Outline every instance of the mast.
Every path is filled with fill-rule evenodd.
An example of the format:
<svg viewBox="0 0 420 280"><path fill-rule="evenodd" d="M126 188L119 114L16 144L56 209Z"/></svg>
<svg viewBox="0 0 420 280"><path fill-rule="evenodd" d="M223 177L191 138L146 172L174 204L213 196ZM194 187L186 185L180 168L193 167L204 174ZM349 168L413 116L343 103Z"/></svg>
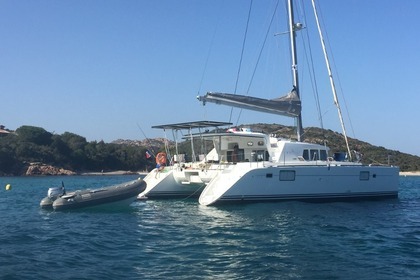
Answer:
<svg viewBox="0 0 420 280"><path fill-rule="evenodd" d="M294 23L293 4L293 0L288 0L289 25L290 30L289 31L290 36L291 52L292 64L293 86L296 92L299 99L300 97L299 84L297 66L296 43L296 38L295 40L296 35L295 33L296 27L299 27ZM296 118L297 124L297 138L298 142L303 140L302 134L303 136L302 116L300 112L299 114Z"/></svg>
<svg viewBox="0 0 420 280"><path fill-rule="evenodd" d="M316 21L322 46L328 72L334 100L335 105L337 109L342 129L346 144L348 155L351 162L352 158L349 145L345 127L342 115L341 109L337 95L333 77L331 69L327 52L319 20L314 0L312 0L312 4Z"/></svg>

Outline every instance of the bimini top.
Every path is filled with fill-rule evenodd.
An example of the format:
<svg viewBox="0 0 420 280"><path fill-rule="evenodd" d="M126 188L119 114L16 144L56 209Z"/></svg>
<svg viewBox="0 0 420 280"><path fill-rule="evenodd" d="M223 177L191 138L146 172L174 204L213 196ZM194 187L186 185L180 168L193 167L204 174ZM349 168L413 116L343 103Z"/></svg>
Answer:
<svg viewBox="0 0 420 280"><path fill-rule="evenodd" d="M216 138L222 137L237 138L265 138L270 136L261 132L254 132L247 128L242 128L238 130L236 129L238 128L229 128L231 129L226 129L222 131L214 131L210 132L206 131L205 133L194 133L184 137L184 139L195 138L205 139L210 140Z"/></svg>
<svg viewBox="0 0 420 280"><path fill-rule="evenodd" d="M295 89L294 89L285 96L273 99L264 99L255 97L233 94L224 93L210 92L203 96L198 96L197 99L205 104L206 102L210 102L235 107L268 113L286 116L291 117L297 117L301 112L301 102L297 93Z"/></svg>
<svg viewBox="0 0 420 280"><path fill-rule="evenodd" d="M190 129L203 128L212 127L229 126L233 124L229 122L208 121L193 121L191 122L187 122L171 124L152 126L152 128L165 129L179 130L184 129Z"/></svg>

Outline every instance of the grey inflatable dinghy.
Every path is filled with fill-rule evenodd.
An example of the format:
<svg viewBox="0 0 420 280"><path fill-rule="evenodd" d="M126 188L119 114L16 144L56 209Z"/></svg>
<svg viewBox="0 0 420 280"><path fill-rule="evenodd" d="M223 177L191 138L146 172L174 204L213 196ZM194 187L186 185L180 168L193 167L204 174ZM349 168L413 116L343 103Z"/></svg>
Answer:
<svg viewBox="0 0 420 280"><path fill-rule="evenodd" d="M63 190L63 194L56 197L52 197L48 196L41 201L40 205L45 208L49 206L57 210L69 210L90 207L105 206L127 206L136 200L138 194L142 192L146 187L146 182L140 178L133 181L107 187L95 189L78 190L67 194Z"/></svg>

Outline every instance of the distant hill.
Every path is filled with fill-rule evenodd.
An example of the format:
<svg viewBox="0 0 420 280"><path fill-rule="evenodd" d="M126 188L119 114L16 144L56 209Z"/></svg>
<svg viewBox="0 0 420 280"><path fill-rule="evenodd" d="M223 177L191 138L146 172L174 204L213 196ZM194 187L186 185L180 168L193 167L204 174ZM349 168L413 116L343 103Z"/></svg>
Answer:
<svg viewBox="0 0 420 280"><path fill-rule="evenodd" d="M152 147L158 149L164 146L165 145L165 141L168 141L169 145L175 145L174 141L165 139L166 138L152 138L154 139L134 140L129 140L119 139L111 142L112 144L116 144L132 146L147 147Z"/></svg>

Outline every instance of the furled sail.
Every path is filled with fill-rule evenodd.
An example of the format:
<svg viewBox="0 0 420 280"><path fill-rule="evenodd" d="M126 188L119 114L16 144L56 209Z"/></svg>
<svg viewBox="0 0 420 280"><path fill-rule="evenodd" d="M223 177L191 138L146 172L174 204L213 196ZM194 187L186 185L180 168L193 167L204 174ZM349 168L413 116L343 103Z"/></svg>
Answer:
<svg viewBox="0 0 420 280"><path fill-rule="evenodd" d="M297 117L301 112L301 102L295 89L293 89L290 93L285 96L273 99L265 99L248 96L224 93L219 93L209 92L203 96L197 96L197 99L205 104L207 102L209 102L235 107L251 110L280 115L291 117Z"/></svg>

